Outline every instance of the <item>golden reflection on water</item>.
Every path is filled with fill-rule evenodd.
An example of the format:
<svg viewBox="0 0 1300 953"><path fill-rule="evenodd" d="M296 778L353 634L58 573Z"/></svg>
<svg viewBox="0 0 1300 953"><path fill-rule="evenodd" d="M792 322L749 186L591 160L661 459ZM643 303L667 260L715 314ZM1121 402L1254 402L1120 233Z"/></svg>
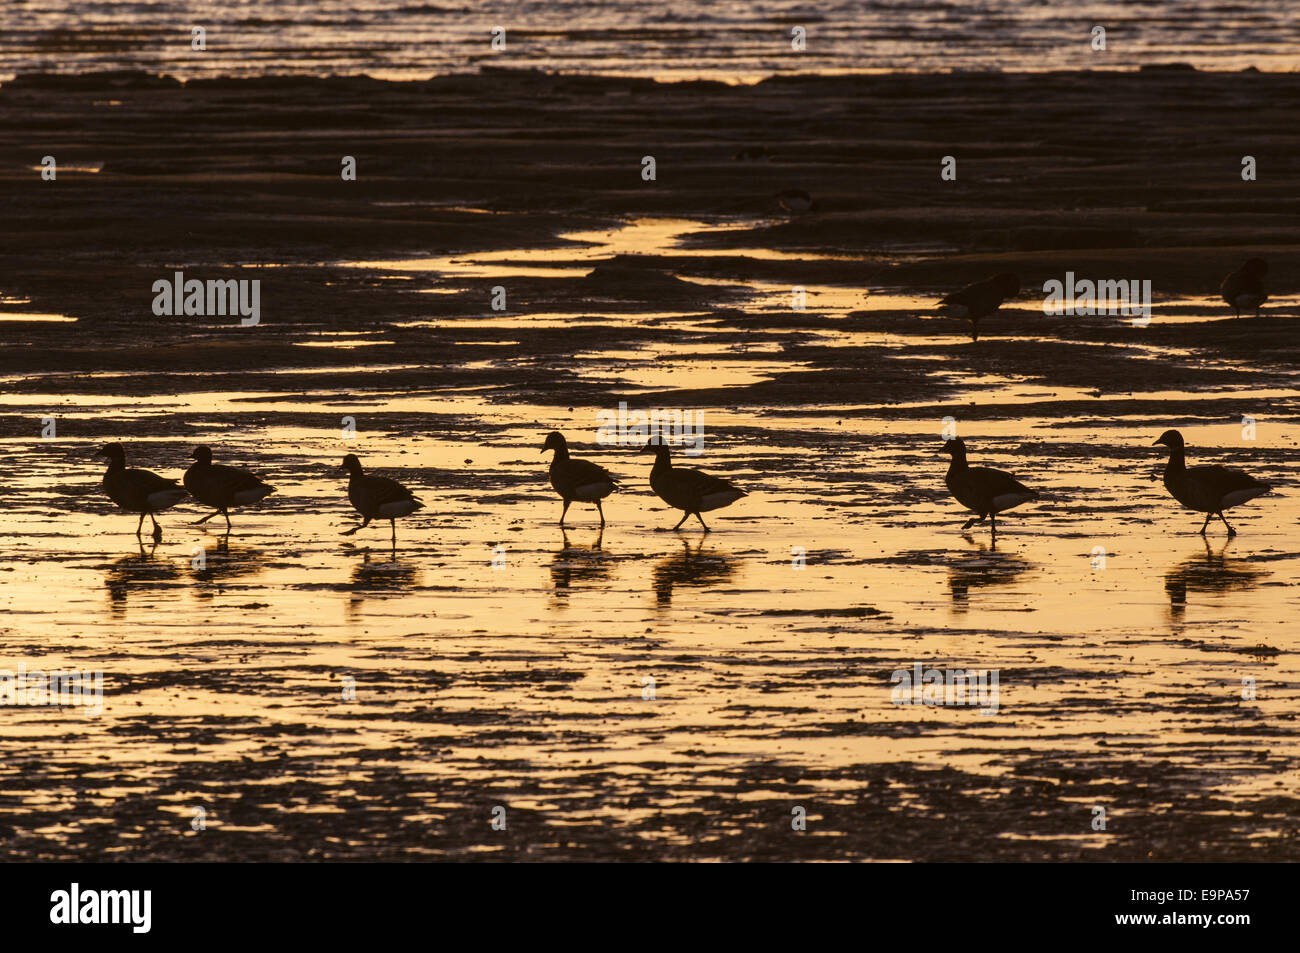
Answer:
<svg viewBox="0 0 1300 953"><path fill-rule="evenodd" d="M1240 717L1271 723L1298 710L1300 556L1294 543L1300 505L1288 484L1300 430L1294 418L1260 419L1255 440L1244 440L1240 420L1181 423L1192 463L1230 461L1278 488L1232 513L1239 538L1199 537L1200 517L1177 507L1153 477L1163 458L1149 444L1167 425L1158 412L1060 419L1035 412L1043 401L1089 401L1090 391L1003 378L917 417L897 407L827 405L778 415L747 406L701 406L705 454L677 462L730 477L751 494L708 519L715 532L667 530L677 519L648 490L648 458L595 441L600 407L503 404L466 392L398 396L205 392L144 398L9 394L0 400L15 415L57 408L80 425L56 443L10 437L3 472L9 494L0 585L0 663L103 669L109 692L102 718L49 709L6 718L11 738L61 734L70 758L154 767L209 758L266 758L262 736L230 731L197 743L123 729L150 718L235 718L283 730L278 750L334 756L362 749L388 752L367 766L491 779L481 762L484 718L514 718L532 730L493 734L491 757L584 771L654 762L673 772L750 757L818 767L884 762L940 763L996 777L1006 768L989 754L1043 748L1093 755L1099 737L1127 743L1129 757L1224 772L1219 786L1238 793L1294 789L1296 773L1231 772L1261 750L1300 755L1290 735L1236 736L1215 763L1204 760L1205 737ZM192 523L207 510L186 504L162 514L163 543L135 539L133 516L112 511L98 489L96 422L128 416L141 423L229 416L232 425L126 440L130 463L178 477L195 442L222 447L221 459L252 467L278 488L261 506L234 512L231 536ZM593 375L656 389L737 386L792 366L780 350L723 363L708 341L690 343L691 361L672 362L670 349L586 349L573 360ZM1004 516L998 537L959 530L967 515L946 494L938 446L944 413L956 415L974 463L1010 469L1043 497ZM916 663L1001 670L1001 714L892 705L889 673ZM601 533L591 507L574 507L565 530L537 446L549 429L566 432L576 455L605 464L625 482L604 507L610 523ZM427 508L398 522L396 546L380 523L344 541L338 531L355 523L337 466L345 452L416 490ZM1192 715L1173 702L1240 699L1244 677L1258 681L1257 699ZM826 725L863 722L930 726L912 734L835 733ZM1018 417L967 420L973 401L1020 405ZM437 757L427 756L418 718L436 719ZM1273 389L1231 395L1295 402L1297 392ZM508 334L525 316L471 319ZM434 412L465 425L447 432L418 421ZM319 418L320 427L276 423L280 412ZM337 420L356 411L357 438L342 440ZM1195 401L1195 393L1144 393L1150 400ZM343 678L355 681L354 700L339 692ZM647 676L657 684L653 703L642 695ZM854 337L828 329L826 342Z"/></svg>
<svg viewBox="0 0 1300 953"><path fill-rule="evenodd" d="M924 432L919 422L856 419L834 429L838 440L861 441L839 466L858 480L824 485L801 461L804 450L781 446L779 427L754 446L713 436L699 465L731 476L752 494L710 520L715 532L667 532L676 518L648 494L646 463L624 450L593 446L582 419L552 420L575 439L575 451L626 474L628 489L607 502L610 525L600 534L589 508L574 509L564 531L535 448L543 408L530 408L488 448L432 437L414 441L397 434L366 434L355 449L372 469L399 475L431 504L399 525L396 551L382 526L348 545L335 535L352 520L337 479L282 479L266 506L236 513L231 538L189 524L202 511L182 506L163 514L164 543L136 542L132 518L85 505L95 499L95 469L64 477L84 487L86 502L62 513L29 491L10 526L11 569L0 582L0 601L11 637L50 648L46 663L103 664L110 683L169 664L182 633L190 665L221 668L244 656L253 669L286 672L278 692L156 699L161 711L265 713L272 702L319 732L314 743L327 746L338 705L319 706L326 668L383 682L395 659L427 657L451 672L492 667L503 651L540 660L561 656L587 673L565 691L546 694L545 710L595 718L592 692L618 711L636 707L640 673L662 672L660 661L683 652L703 662L668 679L655 756L673 759L680 746L724 750L734 738L692 735L714 696L711 680L736 663L751 675L727 685L732 700L770 700L760 686L776 678L776 696L807 703L800 689L777 677L790 665L868 647L892 669L919 659L975 659L981 667L1021 667L1028 652L1042 665L1093 672L1099 697L1116 699L1216 677L1229 686L1247 673L1276 686L1258 702L1266 712L1294 710L1296 677L1292 629L1300 571L1290 534L1299 513L1293 497L1273 493L1233 513L1242 534L1229 546L1197 536L1197 516L1175 509L1143 468L1118 461L1018 457L1007 450L1048 421L1022 421L966 435L979 462L1011 468L1045 493L1045 501L1007 514L995 548L986 534L959 532L964 515L942 492L943 464L923 445L909 452L891 443ZM818 687L817 721L831 711L877 718L956 718L954 712L895 712L885 683L870 676ZM949 742L930 735L912 740L857 738L779 748L785 758L843 760L931 756ZM1078 714L1078 729L1175 741L1184 726L1155 712ZM512 502L484 505L476 489L439 487L435 475L456 470L468 453L520 496ZM282 463L282 472L325 473L340 452L336 436L277 427L274 437L301 449L304 459ZM1065 685L1020 686L1009 677L1002 684L1004 712L1027 700L1042 707ZM1206 458L1228 441L1227 426L1186 430ZM995 719L988 729L1011 744L1033 735L1035 724ZM1111 446L1141 445L1150 427L1104 429ZM1296 431L1279 427L1260 433L1259 450L1292 444ZM229 457L253 460L261 435L248 433ZM353 728L400 744L400 730L377 723ZM648 638L655 648L630 661L617 646ZM471 709L485 700L463 691L438 702ZM628 752L613 738L609 748L582 755L613 761ZM541 700L510 694L491 700L535 708ZM901 507L898 496L912 487L935 492ZM106 719L141 714L110 699ZM407 686L388 701L411 704L423 694ZM1262 643L1284 651L1260 660L1246 651ZM1181 641L1187 634L1223 649L1209 653ZM1089 562L1096 544L1109 553L1104 570ZM134 746L114 745L112 758L138 757ZM728 426L759 423L713 411ZM503 546L504 567L493 569L493 545ZM806 566L794 569L794 549L807 550ZM876 449L875 432L892 434L890 445ZM882 615L837 614L868 608Z"/></svg>

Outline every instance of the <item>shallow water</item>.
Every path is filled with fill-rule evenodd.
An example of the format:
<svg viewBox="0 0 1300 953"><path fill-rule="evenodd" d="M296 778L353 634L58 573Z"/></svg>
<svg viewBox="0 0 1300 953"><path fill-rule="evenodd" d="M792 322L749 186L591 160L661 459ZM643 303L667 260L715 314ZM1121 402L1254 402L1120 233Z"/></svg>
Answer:
<svg viewBox="0 0 1300 953"><path fill-rule="evenodd" d="M421 394L321 391L200 392L137 399L129 376L107 394L7 394L6 413L57 417L62 437L8 439L0 473L10 494L0 544L0 666L104 671L104 714L46 707L5 711L9 744L40 745L39 759L12 758L0 782L15 856L64 856L87 850L150 857L619 856L759 857L767 855L952 858L943 840L925 847L927 824L961 825L983 858L1260 856L1292 844L1300 749L1293 726L1300 695L1295 617L1300 605L1299 505L1290 485L1300 430L1297 388L1239 388L1240 412L1224 420L1218 391L1150 390L1142 407L1017 375L976 375L964 366L962 328L938 319L887 331L766 328L763 346L736 352L731 330L704 311L615 312L603 320L683 322L690 343L628 348L594 342L567 358L578 374L615 381L633 411L675 404L673 390L731 392L791 371L791 342L879 346L944 359L963 388L948 398L883 406L825 397L801 407L764 408L746 400L692 406L703 425L703 454L677 461L731 477L750 495L680 532L647 488L649 457L595 442L601 406L554 407L451 388ZM278 488L261 506L236 513L231 537L189 503L162 514L163 543L135 540L135 516L115 512L99 491L98 433L126 425L128 462L178 477L194 443L213 444L218 461L250 466ZM1277 489L1228 515L1241 534L1231 541L1165 496L1154 438L1173 424L1187 436L1190 462L1231 461ZM969 444L973 463L1011 469L1043 498L1003 516L995 544L986 523L963 534L965 515L943 489L945 416ZM550 428L624 479L601 534L590 507L575 506L562 532L540 442ZM997 711L894 704L891 676L915 665L997 671ZM427 506L414 516L355 534L338 463L345 452L414 488ZM916 319L934 296L810 286L809 312L841 319L873 308ZM517 275L527 251L426 264L447 283ZM518 334L530 316L474 314L429 323ZM806 806L812 830L840 835L829 845L790 844L790 805ZM642 226L634 253L676 255L675 229ZM1212 304L1203 299L1167 305L1169 321L1194 323ZM588 324L586 307L538 316L555 329ZM736 282L759 315L779 289ZM514 819L509 837L487 825L496 804ZM995 335L1040 342L1011 316ZM1252 434L1239 417L1268 397ZM1107 832L1090 826L1098 804L1111 813ZM520 359L510 346L488 368ZM357 349L357 368L382 349ZM1176 344L1149 350L1186 358ZM202 806L207 831L190 826Z"/></svg>
<svg viewBox="0 0 1300 953"><path fill-rule="evenodd" d="M1070 6L1021 0L988 0L976 6L956 0L879 0L867 3L838 1L811 6L798 0L767 3L664 4L630 0L610 5L581 0L505 0L443 4L371 0L322 5L295 0L219 5L153 0L87 3L68 0L19 0L9 4L0 31L0 75L42 70L60 72L129 68L165 71L181 77L303 73L314 75L365 73L382 78L410 79L493 66L681 78L702 77L749 81L779 73L968 69L1134 69L1146 63L1180 61L1211 69L1295 69L1300 60L1300 28L1285 4L1246 7L1212 0L1181 0L1160 4L1098 2ZM1099 24L1107 30L1106 50L1092 51L1092 29ZM192 29L206 29L206 51L191 50ZM505 50L491 49L492 29L506 29ZM792 29L805 28L805 49L794 51Z"/></svg>

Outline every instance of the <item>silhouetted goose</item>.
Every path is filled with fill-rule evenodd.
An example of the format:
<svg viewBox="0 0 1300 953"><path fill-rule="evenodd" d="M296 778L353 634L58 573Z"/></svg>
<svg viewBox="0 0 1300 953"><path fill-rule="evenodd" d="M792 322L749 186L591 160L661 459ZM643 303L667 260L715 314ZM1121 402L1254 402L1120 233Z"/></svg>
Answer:
<svg viewBox="0 0 1300 953"><path fill-rule="evenodd" d="M189 494L174 481L142 469L126 468L124 448L118 443L110 443L100 449L96 455L106 457L109 462L103 480L103 488L110 499L123 510L140 513L136 536L140 537L144 517L148 514L153 524L153 540L160 542L163 534L154 514L165 510L180 502Z"/></svg>
<svg viewBox="0 0 1300 953"><path fill-rule="evenodd" d="M252 504L274 492L274 488L264 482L248 471L223 465L213 465L211 450L206 446L195 447L191 456L196 462L186 471L183 481L185 487L194 498L205 504L217 508L214 512L195 522L201 525L217 515L225 516L228 532L231 528L228 507Z"/></svg>
<svg viewBox="0 0 1300 953"><path fill-rule="evenodd" d="M1235 309L1236 317L1240 317L1242 311L1254 310L1257 318L1262 303L1267 300L1262 281L1268 270L1266 262L1259 258L1253 258L1246 261L1241 268L1225 277L1220 288L1224 300Z"/></svg>
<svg viewBox="0 0 1300 953"><path fill-rule="evenodd" d="M1223 511L1252 499L1269 491L1271 486L1260 482L1242 471L1217 465L1185 466L1185 441L1178 430L1166 430L1153 446L1163 445L1170 449L1170 456L1165 468L1163 481L1170 494L1179 502L1190 509L1208 514L1199 533L1205 534L1211 517L1217 515L1227 528L1229 537L1237 534L1224 517Z"/></svg>
<svg viewBox="0 0 1300 953"><path fill-rule="evenodd" d="M723 508L748 494L728 480L712 476L695 469L674 467L671 463L669 447L660 439L652 438L639 453L653 453L657 456L650 475L650 485L660 499L671 507L684 510L683 518L672 528L677 531L691 514L696 515L706 532L710 531L700 513Z"/></svg>
<svg viewBox="0 0 1300 953"><path fill-rule="evenodd" d="M968 466L965 443L959 438L953 438L944 442L941 451L951 454L951 462L944 481L952 494L963 506L977 514L963 525L963 530L990 517L992 533L996 536L996 514L1037 498L1038 494L1025 486L1008 473L997 469Z"/></svg>
<svg viewBox="0 0 1300 953"><path fill-rule="evenodd" d="M978 340L978 322L997 311L1004 301L1018 295L1020 291L1020 279L1015 273L999 273L979 282L973 283L940 299L939 306L940 313L971 322L972 341Z"/></svg>
<svg viewBox="0 0 1300 953"><path fill-rule="evenodd" d="M348 499L363 518L363 522L350 530L342 531L341 535L351 535L364 528L374 519L388 518L392 527L392 538L395 546L395 518L410 514L423 507L423 503L401 484L389 478L366 475L356 455L347 454L340 465L349 472Z"/></svg>
<svg viewBox="0 0 1300 953"><path fill-rule="evenodd" d="M790 212L817 211L817 203L808 192L801 189L788 189L776 194L776 198L783 209Z"/></svg>
<svg viewBox="0 0 1300 953"><path fill-rule="evenodd" d="M554 454L549 469L549 474L552 485L564 502L560 522L562 528L569 507L573 501L594 503L600 516L600 526L605 525L601 500L619 488L619 482L604 468L591 462L570 458L566 439L558 432L551 432L545 440L542 452L553 450Z"/></svg>

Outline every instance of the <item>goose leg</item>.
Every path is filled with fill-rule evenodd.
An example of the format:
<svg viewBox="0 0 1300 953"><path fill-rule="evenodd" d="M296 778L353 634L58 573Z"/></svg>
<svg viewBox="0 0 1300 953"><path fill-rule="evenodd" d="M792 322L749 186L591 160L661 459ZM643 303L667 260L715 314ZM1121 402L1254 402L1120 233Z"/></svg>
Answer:
<svg viewBox="0 0 1300 953"><path fill-rule="evenodd" d="M156 544L162 540L162 532L161 528L153 514L149 513L153 526L152 536Z"/></svg>
<svg viewBox="0 0 1300 953"><path fill-rule="evenodd" d="M227 534L232 530L232 526L229 517L227 508L222 508L222 510L220 511L225 518L227 526Z"/></svg>
<svg viewBox="0 0 1300 953"><path fill-rule="evenodd" d="M996 538L997 533L996 520L996 516L994 513L991 517L991 534L993 538Z"/></svg>
<svg viewBox="0 0 1300 953"><path fill-rule="evenodd" d="M368 516L363 518L363 522L349 530L343 531L342 530L341 535L352 535L361 529L365 528L372 519Z"/></svg>
<svg viewBox="0 0 1300 953"><path fill-rule="evenodd" d="M986 516L981 515L970 518L962 527L963 530L968 530L971 526L984 521L985 517Z"/></svg>
<svg viewBox="0 0 1300 953"><path fill-rule="evenodd" d="M194 525L200 525L207 522L215 516L220 514L222 512L219 508L212 513L194 522Z"/></svg>
<svg viewBox="0 0 1300 953"><path fill-rule="evenodd" d="M701 514L698 511L694 514L697 518L703 527L706 533L710 532L710 529L702 518Z"/></svg>
<svg viewBox="0 0 1300 953"><path fill-rule="evenodd" d="M136 536L140 537L142 533L142 526L145 513L142 511L138 522Z"/></svg>
<svg viewBox="0 0 1300 953"><path fill-rule="evenodd" d="M1200 531L1199 531L1201 535L1205 536L1207 529L1209 520L1213 514L1208 512L1207 515Z"/></svg>
<svg viewBox="0 0 1300 953"><path fill-rule="evenodd" d="M688 519L691 514L690 512L685 512L682 518L673 528L674 531L680 528L684 522Z"/></svg>
<svg viewBox="0 0 1300 953"><path fill-rule="evenodd" d="M391 537L392 544L395 548L396 541L395 530L395 519L391 518L390 517Z"/></svg>
<svg viewBox="0 0 1300 953"><path fill-rule="evenodd" d="M605 518L604 518L602 505L600 500L596 500L596 504L600 518L600 526L603 528L605 525Z"/></svg>
<svg viewBox="0 0 1300 953"><path fill-rule="evenodd" d="M571 501L565 498L564 502L561 518L559 522L560 526L564 528L565 522L565 517Z"/></svg>
<svg viewBox="0 0 1300 953"><path fill-rule="evenodd" d="M1228 534L1229 538L1233 537L1237 534L1235 530L1228 522L1221 511L1217 514L1228 530Z"/></svg>

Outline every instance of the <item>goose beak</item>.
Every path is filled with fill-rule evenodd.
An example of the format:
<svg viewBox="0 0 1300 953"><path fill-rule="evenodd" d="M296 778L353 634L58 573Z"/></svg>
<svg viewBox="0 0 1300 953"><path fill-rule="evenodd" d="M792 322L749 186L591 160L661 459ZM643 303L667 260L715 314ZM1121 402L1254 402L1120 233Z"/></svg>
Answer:
<svg viewBox="0 0 1300 953"><path fill-rule="evenodd" d="M1164 446L1163 441L1159 440L1157 440L1151 445L1154 446Z"/></svg>

